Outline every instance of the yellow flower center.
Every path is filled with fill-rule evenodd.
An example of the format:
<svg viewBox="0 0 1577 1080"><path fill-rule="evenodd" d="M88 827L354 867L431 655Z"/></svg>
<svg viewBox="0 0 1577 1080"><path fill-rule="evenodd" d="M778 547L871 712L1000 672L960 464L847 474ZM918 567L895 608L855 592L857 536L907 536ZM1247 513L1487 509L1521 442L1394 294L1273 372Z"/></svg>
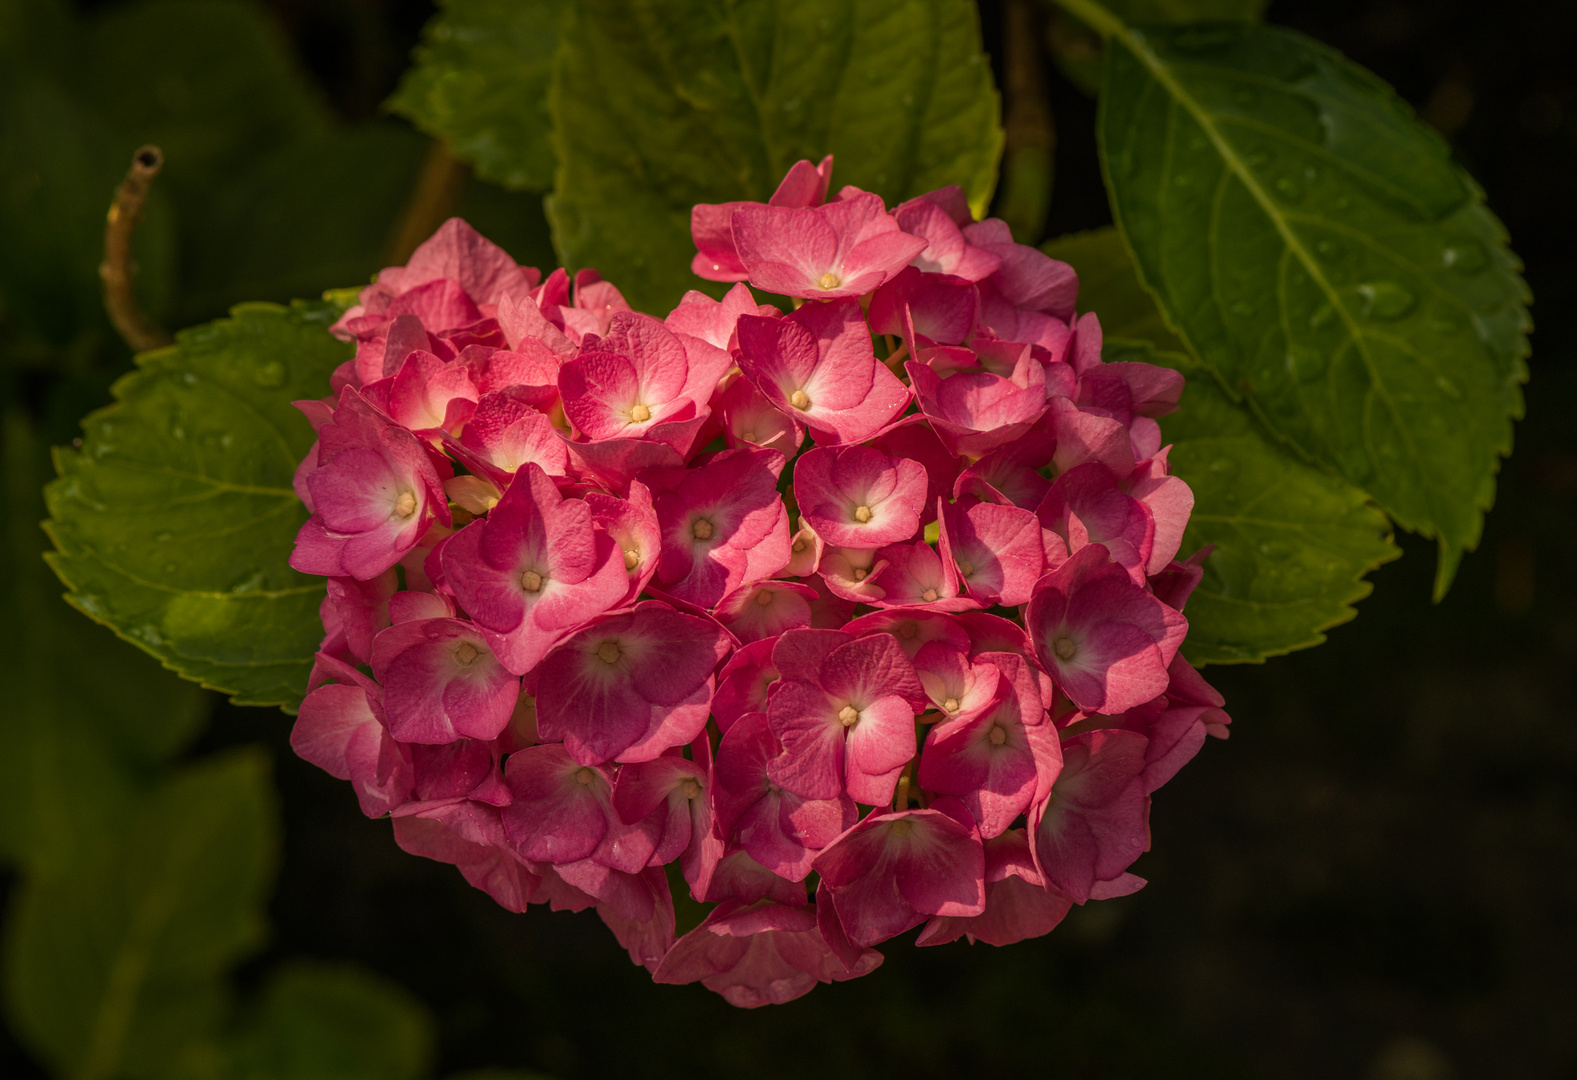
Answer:
<svg viewBox="0 0 1577 1080"><path fill-rule="evenodd" d="M975 569L972 563L966 559L960 559L958 562L958 567L962 575L966 577L973 575Z"/></svg>
<svg viewBox="0 0 1577 1080"><path fill-rule="evenodd" d="M922 599L926 602L935 602L938 598L938 594L936 589L932 588L927 588L922 594Z"/></svg>
<svg viewBox="0 0 1577 1080"><path fill-rule="evenodd" d="M714 528L712 523L708 520L703 518L697 518L692 525L692 534L696 539L703 540L709 540L713 535Z"/></svg>
<svg viewBox="0 0 1577 1080"><path fill-rule="evenodd" d="M520 583L523 590L533 593L540 591L543 583L543 576L536 571L528 570L521 574Z"/></svg>
<svg viewBox="0 0 1577 1080"><path fill-rule="evenodd" d="M686 778L680 785L679 790L687 800L693 800L699 797L702 793L702 788L699 782L692 778Z"/></svg>
<svg viewBox="0 0 1577 1080"><path fill-rule="evenodd" d="M758 606L766 606L771 605L774 601L774 593L770 590L764 589L756 594L755 601Z"/></svg>
<svg viewBox="0 0 1577 1080"><path fill-rule="evenodd" d="M394 505L393 512L396 517L407 518L415 513L417 502L416 496L411 492L407 491L400 494Z"/></svg>
<svg viewBox="0 0 1577 1080"><path fill-rule="evenodd" d="M458 663L463 666L470 666L480 654L478 649L472 644L464 641L455 651L455 657Z"/></svg>
<svg viewBox="0 0 1577 1080"><path fill-rule="evenodd" d="M870 509L867 505L860 505L854 511L853 517L857 522L866 523L872 519L872 513Z"/></svg>
<svg viewBox="0 0 1577 1080"><path fill-rule="evenodd" d="M1004 744L1007 738L1007 732L999 725L992 727L989 733L988 738L991 744L995 746L1000 746Z"/></svg>
<svg viewBox="0 0 1577 1080"><path fill-rule="evenodd" d="M611 665L619 660L622 654L619 644L615 641L609 640L600 644L596 651L598 657L604 662Z"/></svg>
<svg viewBox="0 0 1577 1080"><path fill-rule="evenodd" d="M633 422L640 423L648 421L651 417L651 413L648 407L643 404L637 404L631 410L630 417Z"/></svg>
<svg viewBox="0 0 1577 1080"><path fill-rule="evenodd" d="M627 570L633 570L641 561L641 556L639 551L635 549L624 549L623 554L624 564Z"/></svg>
<svg viewBox="0 0 1577 1080"><path fill-rule="evenodd" d="M797 409L802 410L808 409L811 403L807 394L802 390L796 390L790 396L790 404Z"/></svg>
<svg viewBox="0 0 1577 1080"><path fill-rule="evenodd" d="M829 271L822 275L818 282L819 287L825 290L835 289L841 285L841 279L835 274Z"/></svg>
<svg viewBox="0 0 1577 1080"><path fill-rule="evenodd" d="M859 715L857 710L851 705L847 705L842 708L838 714L838 718L845 727L851 727L858 721Z"/></svg>
<svg viewBox="0 0 1577 1080"><path fill-rule="evenodd" d="M1053 643L1053 651L1058 658L1065 661L1071 660L1077 654L1077 646L1071 637L1064 635L1055 639Z"/></svg>
<svg viewBox="0 0 1577 1080"><path fill-rule="evenodd" d="M960 702L955 697L950 697L944 700L943 705L944 710L950 712L957 712L960 707Z"/></svg>
<svg viewBox="0 0 1577 1080"><path fill-rule="evenodd" d="M588 766L583 766L574 773L574 778L578 784L589 785L596 776L595 771Z"/></svg>

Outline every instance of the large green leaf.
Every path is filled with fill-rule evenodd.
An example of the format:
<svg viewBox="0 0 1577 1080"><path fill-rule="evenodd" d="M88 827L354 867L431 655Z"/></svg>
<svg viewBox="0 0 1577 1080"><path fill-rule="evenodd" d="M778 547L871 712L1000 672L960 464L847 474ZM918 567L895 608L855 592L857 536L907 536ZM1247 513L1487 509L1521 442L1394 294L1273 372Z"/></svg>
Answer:
<svg viewBox="0 0 1577 1080"><path fill-rule="evenodd" d="M1210 543L1216 548L1204 564L1204 578L1188 603L1189 632L1183 651L1193 664L1255 661L1324 642L1323 631L1355 617L1351 605L1371 592L1365 574L1401 554L1391 540L1389 522L1361 490L1302 461L1277 444L1243 408L1229 400L1206 371L1195 366L1178 412L1162 420L1165 441L1172 443L1171 470L1189 484L1197 500L1182 544L1185 554Z"/></svg>
<svg viewBox="0 0 1577 1080"><path fill-rule="evenodd" d="M68 586L70 602L189 678L233 695L238 703L293 705L299 701L321 631L317 613L324 582L292 571L286 563L306 512L292 490L292 474L314 439L310 426L290 402L325 396L331 371L350 355L350 348L325 332L340 310L335 304L299 302L289 308L263 304L241 305L226 319L180 333L174 346L140 356L139 369L115 385L116 403L86 418L82 449L57 453L58 478L47 491L55 553L49 560Z"/></svg>
<svg viewBox="0 0 1577 1080"><path fill-rule="evenodd" d="M1379 81L1329 49L1290 31L1247 25L1157 30L1131 30L1090 0L1064 0L1064 6L1110 36L1099 124L1114 213L1136 255L1140 273L1192 350L1288 444L1367 491L1399 524L1439 540L1436 596L1444 594L1464 551L1476 545L1500 458L1511 448L1511 421L1521 415L1528 295L1499 223L1483 205L1481 191L1450 160L1445 144Z"/></svg>
<svg viewBox="0 0 1577 1080"><path fill-rule="evenodd" d="M354 968L296 960L275 971L241 1030L219 1047L218 1060L191 1071L190 1080L370 1080L415 1080L426 1075L433 1052L433 1020L423 1005L402 988Z"/></svg>
<svg viewBox="0 0 1577 1080"><path fill-rule="evenodd" d="M262 907L273 866L277 830L264 757L253 750L213 757L174 776L143 802L126 805L114 829L116 842L105 857L29 878L16 899L8 931L5 984L12 1027L31 1049L58 1072L81 1078L167 1076L186 1048L211 1037L228 1011L223 972L263 939Z"/></svg>
<svg viewBox="0 0 1577 1080"><path fill-rule="evenodd" d="M1162 26L1225 21L1256 21L1261 18L1269 0L1107 0L1105 7L1114 16L1127 24L1139 26ZM1071 81L1092 96L1100 87L1103 49L1099 35L1077 19L1054 15L1047 42L1054 60ZM1053 8L1057 0L1041 0L1046 7Z"/></svg>
<svg viewBox="0 0 1577 1080"><path fill-rule="evenodd" d="M1190 485L1196 501L1183 549L1185 554L1213 544L1202 584L1188 604L1190 630L1184 653L1195 664L1254 661L1323 642L1323 631L1355 616L1351 605L1372 591L1363 576L1401 553L1390 541L1388 521L1361 490L1297 458L1270 435L1243 404L1230 402L1210 373L1185 354L1139 281L1118 231L1111 228L1064 236L1045 245L1045 251L1072 264L1080 275L1079 308L1098 314L1105 334L1104 360L1156 363L1182 370L1189 379L1180 411L1161 420L1174 472ZM1157 350L1154 339L1173 348Z"/></svg>
<svg viewBox="0 0 1577 1080"><path fill-rule="evenodd" d="M895 202L949 183L961 184L978 210L989 201L1002 142L998 99L980 41L976 7L962 0L576 0L556 58L551 102L559 170L549 212L561 256L570 267L595 266L619 286L637 308L664 311L699 282L687 272L694 251L688 226L691 205L741 199L765 200L794 161L836 154L834 185L853 184Z"/></svg>
<svg viewBox="0 0 1577 1080"><path fill-rule="evenodd" d="M553 55L558 39L557 23L568 0L443 0L440 11L427 25L411 66L387 106L410 119L422 130L445 141L455 156L474 165L477 175L510 188L544 191L552 184L555 160L550 142L547 97Z"/></svg>
<svg viewBox="0 0 1577 1080"><path fill-rule="evenodd" d="M0 549L0 653L8 657L4 708L0 710L0 818L0 859L18 861L31 872L49 873L102 852L109 842L106 826L118 820L141 785L142 774L186 744L206 716L212 699L198 688L151 664L135 649L72 610L60 599L58 583L42 560L45 538L37 524L45 512L40 491L48 467L47 450L19 414L4 418L4 448L0 458L8 514Z"/></svg>

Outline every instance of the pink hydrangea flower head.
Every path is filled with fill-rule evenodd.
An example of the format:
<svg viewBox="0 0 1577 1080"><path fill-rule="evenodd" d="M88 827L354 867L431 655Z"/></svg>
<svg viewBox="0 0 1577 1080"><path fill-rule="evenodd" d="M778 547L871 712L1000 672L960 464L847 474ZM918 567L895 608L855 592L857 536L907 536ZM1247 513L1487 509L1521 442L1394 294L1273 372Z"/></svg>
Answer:
<svg viewBox="0 0 1577 1080"><path fill-rule="evenodd" d="M1035 248L1013 242L1009 227L997 218L965 226L962 231L966 243L999 257L999 268L990 277L990 281L1014 307L1047 314L1066 323L1072 319L1078 291L1078 278L1072 267L1045 255Z"/></svg>
<svg viewBox="0 0 1577 1080"><path fill-rule="evenodd" d="M905 608L871 612L847 623L845 630L859 636L881 633L892 637L911 660L925 644L940 639L961 650L969 650L970 640L968 632L956 616L937 610Z"/></svg>
<svg viewBox="0 0 1577 1080"><path fill-rule="evenodd" d="M661 531L651 493L645 485L636 480L630 482L626 498L621 499L598 491L587 492L584 502L592 509L592 523L610 537L625 568L629 583L624 599L633 603L656 572L661 554Z"/></svg>
<svg viewBox="0 0 1577 1080"><path fill-rule="evenodd" d="M744 585L725 596L716 606L715 613L718 620L743 644L775 637L786 630L809 627L811 619L811 603L818 596L812 587L796 582L769 580Z"/></svg>
<svg viewBox="0 0 1577 1080"><path fill-rule="evenodd" d="M685 983L699 981L735 1006L747 1008L786 1003L802 996L818 985L866 975L880 965L883 956L873 949L863 949L852 967L847 966L824 940L813 908L785 906L764 900L748 905L732 900L718 905L697 928L678 941L653 975L659 983Z"/></svg>
<svg viewBox="0 0 1577 1080"><path fill-rule="evenodd" d="M1072 900L1060 892L1047 888L1033 860L1024 829L1013 829L984 842L986 862L985 910L978 916L934 916L916 939L918 945L939 945L964 937L997 946L1004 946L1048 933L1060 923L1072 906Z"/></svg>
<svg viewBox="0 0 1577 1080"><path fill-rule="evenodd" d="M439 464L416 437L377 411L352 387L342 391L331 421L319 429L318 466L305 479L312 498L313 514L300 530L289 564L303 573L371 580L388 570L418 544L431 524L449 525L450 517L442 485L453 473L446 463Z"/></svg>
<svg viewBox="0 0 1577 1080"><path fill-rule="evenodd" d="M926 274L910 265L876 291L870 304L869 323L873 332L901 337L913 351L922 342L944 345L959 345L968 339L976 327L979 305L978 291L966 280L941 274Z"/></svg>
<svg viewBox="0 0 1577 1080"><path fill-rule="evenodd" d="M315 662L307 693L290 736L291 748L301 757L340 779L351 781L362 810L369 817L379 817L405 802L414 787L414 774L409 751L390 736L383 715L381 690L372 680L348 665L320 653Z"/></svg>
<svg viewBox="0 0 1577 1080"><path fill-rule="evenodd" d="M965 505L961 503L940 506L941 529L939 536L941 557L953 562L969 595L983 603L1016 606L1027 601L1045 565L1041 525L1033 513L1016 507L983 502Z"/></svg>
<svg viewBox="0 0 1577 1080"><path fill-rule="evenodd" d="M486 394L481 398L459 437L460 444L495 473L499 480L511 477L528 463L534 463L550 477L561 477L567 474L568 451L549 419L530 402L527 394L513 386Z"/></svg>
<svg viewBox="0 0 1577 1080"><path fill-rule="evenodd" d="M966 240L959 221L943 204L948 200L935 201L929 196L922 196L898 206L892 214L903 231L927 240L927 247L914 258L913 265L925 273L950 275L971 282L977 282L995 273L1001 264L1001 257L982 247L974 246ZM972 224L965 202L963 224Z"/></svg>
<svg viewBox="0 0 1577 1080"><path fill-rule="evenodd" d="M944 640L935 640L923 645L914 657L916 673L931 702L931 707L947 722L970 720L980 715L997 703L1002 671L987 653L973 657Z"/></svg>
<svg viewBox="0 0 1577 1080"><path fill-rule="evenodd" d="M1056 730L1049 722L1041 703L1038 685L1030 665L1013 654L999 653L983 657L1000 671L999 689L993 703L973 717L961 716L938 725L928 734L917 777L924 790L956 796L978 823L983 838L1001 835L1021 813L1027 810L1036 792L1040 761L1060 761Z"/></svg>
<svg viewBox="0 0 1577 1080"><path fill-rule="evenodd" d="M738 321L739 363L741 370L776 408L810 428L818 442L851 443L867 440L900 415L911 399L907 388L875 358L867 325L858 302L852 299L824 304L807 304L783 318L743 317Z"/></svg>
<svg viewBox="0 0 1577 1080"><path fill-rule="evenodd" d="M877 559L886 565L875 578L875 585L883 594L870 601L880 607L925 606L938 611L963 611L981 606L981 602L960 594L961 586L956 566L949 560L944 560L932 546L920 540L910 544L893 545L878 550Z"/></svg>
<svg viewBox="0 0 1577 1080"><path fill-rule="evenodd" d="M1149 847L1148 815L1150 802L1141 777L1145 764L1145 737L1135 732L1103 729L1063 741L1058 771L1043 777L1044 794L1039 794L1028 818L1035 860L1046 881L1079 903L1111 894L1102 888L1120 884L1132 862Z"/></svg>
<svg viewBox="0 0 1577 1080"><path fill-rule="evenodd" d="M1026 435L1046 411L1047 402L1041 368L1027 353L1022 367L1027 385L985 371L965 371L943 378L927 364L912 360L905 363L918 404L948 451L956 456L978 457Z"/></svg>
<svg viewBox="0 0 1577 1080"><path fill-rule="evenodd" d="M935 800L929 808L891 812L873 811L839 837L814 860L826 895L851 943L863 947L877 944L925 921L928 916L963 917L979 915L985 910L984 853L977 827L966 809L955 800L944 796Z"/></svg>
<svg viewBox="0 0 1577 1080"><path fill-rule="evenodd" d="M827 544L858 549L873 549L908 540L918 531L926 488L925 468L918 462L889 456L865 445L811 448L797 460L794 476L794 493L804 519Z"/></svg>
<svg viewBox="0 0 1577 1080"><path fill-rule="evenodd" d="M1101 545L1090 543L1036 585L1025 619L1039 661L1076 706L1087 712L1119 713L1150 700L1167 689L1169 667L1187 631L1187 620L1134 582Z"/></svg>
<svg viewBox="0 0 1577 1080"><path fill-rule="evenodd" d="M565 748L576 761L594 765L611 760L644 761L692 741L706 724L713 687L713 673L729 650L726 633L714 623L678 612L662 602L644 601L625 613L606 616L577 633L542 661L537 699L539 736L548 741L563 739Z"/></svg>
<svg viewBox="0 0 1577 1080"><path fill-rule="evenodd" d="M776 407L747 378L735 378L713 398L712 407L721 424L726 444L730 447L758 447L776 450L790 459L798 450L804 438L804 426Z"/></svg>
<svg viewBox="0 0 1577 1080"><path fill-rule="evenodd" d="M724 734L740 717L751 712L764 713L771 688L781 676L771 657L777 639L769 638L747 643L735 650L718 674L716 691L712 703L712 714Z"/></svg>
<svg viewBox="0 0 1577 1080"><path fill-rule="evenodd" d="M635 437L664 422L690 419L704 408L731 361L725 351L698 338L676 336L655 318L637 313L618 312L613 315L606 336L586 340L576 357L563 365L559 374L559 388L565 414L581 435L590 440Z"/></svg>
<svg viewBox="0 0 1577 1080"><path fill-rule="evenodd" d="M764 713L748 713L731 726L720 743L714 768L715 782L713 810L719 834L737 844L761 866L790 881L801 881L809 874L814 857L858 818L854 800L840 792L827 798L807 798L781 787L771 776L770 765L782 755L783 748Z"/></svg>
<svg viewBox="0 0 1577 1080"><path fill-rule="evenodd" d="M711 829L708 789L710 781L707 770L695 762L681 757L666 755L651 760L621 766L614 782L611 803L623 824L635 825L654 820L650 830L656 838L656 845L648 861L658 867L677 860L694 844L698 843Z"/></svg>
<svg viewBox="0 0 1577 1080"><path fill-rule="evenodd" d="M1100 543L1117 563L1127 569L1137 583L1143 585L1153 553L1156 529L1155 519L1145 504L1120 490L1118 478L1099 462L1086 462L1057 477L1035 515L1058 542L1055 551L1048 550L1048 562L1054 567L1089 543Z"/></svg>
<svg viewBox="0 0 1577 1080"><path fill-rule="evenodd" d="M564 637L621 601L629 590L623 555L608 534L592 529L592 507L583 501L563 498L553 481L535 464L527 464L485 520L470 523L444 545L440 559L446 585L478 626L494 635L494 647L505 667L521 675L530 670Z"/></svg>
<svg viewBox="0 0 1577 1080"><path fill-rule="evenodd" d="M742 283L735 285L720 302L698 291L688 291L664 321L668 329L678 335L696 338L725 351L730 351L738 319L744 315L761 315L775 313L775 309L764 309L757 304L749 288Z"/></svg>
<svg viewBox="0 0 1577 1080"><path fill-rule="evenodd" d="M699 468L649 473L662 540L656 580L666 592L683 601L709 608L738 587L774 576L789 560L788 514L777 493L777 481L784 464L783 455L771 450L738 449L721 452Z"/></svg>
<svg viewBox="0 0 1577 1080"><path fill-rule="evenodd" d="M762 205L745 200L719 204L697 204L692 208L691 221L692 236L698 250L692 262L692 272L706 280L743 282L749 275L735 247L732 226L733 212L741 207ZM832 156L828 155L818 166L803 159L791 167L767 205L788 208L820 206L825 200L832 167Z"/></svg>
<svg viewBox="0 0 1577 1080"><path fill-rule="evenodd" d="M447 743L459 738L492 740L508 725L521 684L496 658L479 629L470 621L454 618L430 618L400 622L380 632L374 640L371 662L373 673L384 690L384 704L392 737L406 743Z"/></svg>
<svg viewBox="0 0 1577 1080"><path fill-rule="evenodd" d="M506 910L522 914L536 895L542 880L509 848L497 809L463 800L432 805L403 807L393 816L393 833L397 844L409 854L455 865L469 883L487 893Z"/></svg>
<svg viewBox="0 0 1577 1080"><path fill-rule="evenodd" d="M782 740L785 753L769 766L774 782L807 798L828 799L845 790L858 802L876 804L891 800L900 772L916 752L914 717L928 702L911 662L894 640L884 634L854 639L839 631L793 630L781 635L772 655L783 677L767 704L773 732Z"/></svg>
<svg viewBox="0 0 1577 1080"><path fill-rule="evenodd" d="M769 293L820 300L862 296L891 279L927 246L926 241L903 232L893 218L886 213L879 195L858 193L818 207L804 208L740 206L732 214L732 233L735 249L752 285Z"/></svg>

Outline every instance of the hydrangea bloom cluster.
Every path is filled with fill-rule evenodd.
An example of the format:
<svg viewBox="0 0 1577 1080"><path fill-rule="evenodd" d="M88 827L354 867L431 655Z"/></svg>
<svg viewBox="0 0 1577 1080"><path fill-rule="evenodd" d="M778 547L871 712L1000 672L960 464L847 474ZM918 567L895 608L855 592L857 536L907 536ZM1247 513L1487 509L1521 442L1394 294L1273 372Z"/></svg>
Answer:
<svg viewBox="0 0 1577 1080"><path fill-rule="evenodd" d="M328 578L324 639L292 739L299 754L352 784L367 815L388 816L405 851L450 863L507 908L596 909L632 957L662 983L701 982L741 1007L780 1002L879 966L878 944L918 926L922 946L966 938L1002 945L1051 931L1074 904L1126 894L1144 884L1128 868L1147 847L1150 794L1228 723L1222 700L1178 654L1202 559L1177 560L1193 496L1170 471L1156 418L1177 406L1182 377L1142 363L1103 363L1096 315L1076 315L1073 269L1013 240L1001 221L975 221L957 187L887 209L879 197L848 186L827 199L831 159L796 164L770 202L695 207L696 273L733 286L721 301L693 291L664 319L636 312L593 271L542 277L453 219L399 268L385 269L333 329L357 346L326 400L299 403L319 435L295 479L308 510L291 565ZM673 886L711 909L699 926L675 940Z"/></svg>

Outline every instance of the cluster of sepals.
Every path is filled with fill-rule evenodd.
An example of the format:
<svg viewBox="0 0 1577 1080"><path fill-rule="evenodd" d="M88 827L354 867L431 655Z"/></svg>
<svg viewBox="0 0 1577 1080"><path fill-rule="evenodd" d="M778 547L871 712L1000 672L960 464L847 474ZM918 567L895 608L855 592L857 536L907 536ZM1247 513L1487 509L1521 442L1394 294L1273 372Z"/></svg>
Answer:
<svg viewBox="0 0 1577 1080"><path fill-rule="evenodd" d="M635 312L594 272L538 274L452 219L402 267L384 270L333 329L357 345L326 400L299 403L319 435L295 480L310 513L291 565L328 578L324 640L292 740L300 755L352 783L367 815L389 815L404 850L450 863L507 908L595 909L658 982L702 982L739 1006L781 1002L878 966L877 944L921 924L920 945L968 938L1001 945L1049 932L1075 903L1127 894L1144 884L1127 869L1148 844L1149 795L1228 722L1220 698L1178 654L1201 559L1176 560L1193 496L1169 471L1156 418L1177 406L1182 377L1142 363L1103 363L1097 317L1076 314L1073 269L1013 240L1000 220L974 221L957 187L886 209L879 197L848 186L827 201L831 161L797 163L770 201L694 208L697 274L791 299L787 314L737 285L720 301L693 291L663 320ZM711 913L677 942L668 864Z"/></svg>

